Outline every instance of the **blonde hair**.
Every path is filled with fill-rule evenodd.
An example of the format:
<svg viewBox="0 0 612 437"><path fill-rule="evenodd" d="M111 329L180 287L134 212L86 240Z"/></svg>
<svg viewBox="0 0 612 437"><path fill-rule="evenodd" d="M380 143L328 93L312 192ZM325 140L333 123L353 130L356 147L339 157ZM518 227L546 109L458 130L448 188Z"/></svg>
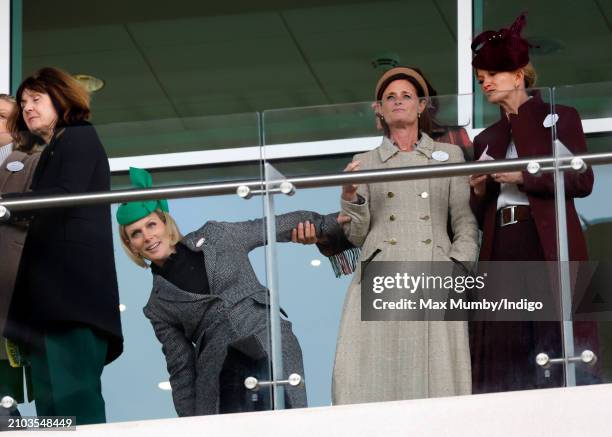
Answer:
<svg viewBox="0 0 612 437"><path fill-rule="evenodd" d="M516 72L521 71L524 77L523 81L525 88L532 88L536 86L538 75L533 65L530 61L529 63L522 67L513 71ZM478 69L474 67L474 74L477 76Z"/></svg>
<svg viewBox="0 0 612 437"><path fill-rule="evenodd" d="M14 96L8 94L0 93L0 101L3 101L13 105L13 112L16 112L18 109L16 100ZM11 131L11 136L13 140L12 144L14 150L20 150L26 153L30 154L34 152L40 150L22 150L21 144L18 140L13 137L13 133ZM8 121L7 124L8 126ZM10 131L10 126L9 129Z"/></svg>
<svg viewBox="0 0 612 437"><path fill-rule="evenodd" d="M537 82L537 73L532 63L530 61L528 64L523 67L522 66L522 70L524 75L524 80L525 88L531 88L535 86Z"/></svg>
<svg viewBox="0 0 612 437"><path fill-rule="evenodd" d="M173 217L168 213L157 209L155 212L159 218L166 226L170 234L170 241L171 245L176 245L183 237ZM129 244L130 240L126 230L126 225L118 225L118 229L121 240L122 246L128 257L137 265L146 269L150 267L145 261L144 257L134 254L130 248Z"/></svg>
<svg viewBox="0 0 612 437"><path fill-rule="evenodd" d="M0 93L0 100L4 100L5 101L16 105L17 103L16 99L12 96L8 94L6 94Z"/></svg>

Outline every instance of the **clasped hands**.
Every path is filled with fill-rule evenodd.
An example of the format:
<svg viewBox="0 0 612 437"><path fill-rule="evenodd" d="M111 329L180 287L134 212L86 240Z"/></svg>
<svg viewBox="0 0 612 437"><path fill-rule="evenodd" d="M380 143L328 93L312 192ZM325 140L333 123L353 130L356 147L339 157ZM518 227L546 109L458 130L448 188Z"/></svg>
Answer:
<svg viewBox="0 0 612 437"><path fill-rule="evenodd" d="M494 182L521 185L524 181L522 171L517 171L515 172L496 173L491 175L483 174L479 174L471 175L469 179L469 183L476 196L481 197L485 195L486 191L486 182L490 177Z"/></svg>
<svg viewBox="0 0 612 437"><path fill-rule="evenodd" d="M292 230L292 242L304 244L313 244L322 242L321 236L317 236L315 225L307 221L299 223L297 227ZM354 184L346 184L342 186L342 199L350 202L354 202L358 200L357 191L358 185ZM359 170L360 161L352 161L345 167L344 171L346 172ZM351 221L350 217L341 213L337 216L337 222L340 226Z"/></svg>
<svg viewBox="0 0 612 437"><path fill-rule="evenodd" d="M291 241L295 243L299 243L307 245L312 244L325 242L325 237L317 236L315 225L308 221L298 223L297 227L292 230ZM351 221L350 217L341 213L340 213L336 220L340 226Z"/></svg>

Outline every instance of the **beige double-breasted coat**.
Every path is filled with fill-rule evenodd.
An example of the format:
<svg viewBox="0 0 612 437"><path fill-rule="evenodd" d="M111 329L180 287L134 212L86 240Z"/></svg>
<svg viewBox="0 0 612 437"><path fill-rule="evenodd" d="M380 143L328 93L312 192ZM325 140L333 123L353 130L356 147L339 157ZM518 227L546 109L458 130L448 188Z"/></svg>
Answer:
<svg viewBox="0 0 612 437"><path fill-rule="evenodd" d="M468 394L472 391L467 321L397 321L361 322L360 266L358 267L348 290L343 309L334 365L332 395L334 404L358 403ZM469 205L469 184L466 176L459 176L359 185L358 192L362 199L361 203L342 202L342 212L352 218L344 229L349 241L362 248L361 260L367 260L377 251L373 261L448 261L451 257L459 261L475 261L478 252L477 225ZM463 162L464 158L460 147L436 142L423 133L414 150L407 152L400 151L387 137L377 149L353 157L361 162L361 169L379 169ZM447 226L449 219L454 238L450 240ZM436 151L445 152L432 155Z"/></svg>

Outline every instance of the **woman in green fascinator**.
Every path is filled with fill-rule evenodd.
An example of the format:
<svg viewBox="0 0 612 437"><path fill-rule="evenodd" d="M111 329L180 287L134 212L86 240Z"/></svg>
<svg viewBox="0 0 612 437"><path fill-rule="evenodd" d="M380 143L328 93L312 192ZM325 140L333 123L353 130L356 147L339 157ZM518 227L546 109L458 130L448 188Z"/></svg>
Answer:
<svg viewBox="0 0 612 437"><path fill-rule="evenodd" d="M151 322L166 358L175 409L179 416L186 416L262 410L271 408L269 391L251 392L244 387L244 379L250 376L268 380L269 339L267 333L267 290L258 280L248 257L250 251L265 244L263 219L233 223L210 221L197 230L183 237L171 215L165 199L122 204L116 213L121 241L129 257L138 265L145 268L150 267L153 275L153 289L143 312ZM323 216L313 212L299 211L276 216L277 242L290 242L292 231L300 222L310 222L319 234L339 232L335 214ZM301 348L288 320L281 318L282 354L285 380L292 373L304 374ZM285 402L288 408L306 407L306 392L304 386L285 389ZM130 168L130 177L134 186L143 188L152 187L152 177L146 170Z"/></svg>

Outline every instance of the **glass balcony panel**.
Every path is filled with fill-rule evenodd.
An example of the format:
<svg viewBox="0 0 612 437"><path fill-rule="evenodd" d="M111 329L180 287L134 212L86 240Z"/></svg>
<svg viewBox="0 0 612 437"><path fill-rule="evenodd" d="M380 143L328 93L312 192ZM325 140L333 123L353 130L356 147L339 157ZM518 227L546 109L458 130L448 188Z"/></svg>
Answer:
<svg viewBox="0 0 612 437"><path fill-rule="evenodd" d="M606 346L611 331L610 312L606 305L609 285L612 280L606 272L610 269L609 257L605 248L607 222L610 215L607 199L607 185L609 178L610 165L599 165L581 166L579 162L574 162L575 168L565 169L564 189L557 193L557 203L564 202L566 214L557 216L557 225L563 231L560 235L560 249L567 252L561 265L561 272L567 279L567 291L564 295L571 312L565 319L566 358L574 363L570 365L572 384L581 385L609 382L610 377L609 351ZM556 134L558 140L562 143L560 156L570 156L566 149L576 155L587 153L609 153L612 149L606 129L612 128L605 107L612 105L612 94L608 83L559 86L554 89L555 111L559 118ZM574 116L571 108L577 109L582 119L582 126L572 124ZM582 130L594 132L583 136ZM592 120L593 116L602 118Z"/></svg>
<svg viewBox="0 0 612 437"><path fill-rule="evenodd" d="M332 269L314 247L277 244L277 267L281 305L298 308L289 313L304 354L306 383L310 406L379 401L563 386L565 382L564 366L544 367L537 364L536 356L544 351L551 359L563 355L556 233L551 228L543 238L538 235L535 221L528 212L532 193L526 192L526 207L517 209L515 218L503 216L505 226L500 225L497 208L499 184L490 178L494 197L486 199L481 207L490 212L476 211L481 231L481 261L473 271L492 275L487 295L492 299L508 299L520 304L527 299L546 301L547 313L533 316L527 308L494 315L487 311L443 316L427 313L428 318L410 321L395 312L391 319L372 319L364 305L364 267L363 262L376 272L399 261L425 274L434 262L450 268L457 266L449 257L460 256L461 239L471 240L473 259L460 261L476 261L479 244L475 219L470 210L467 177L423 177L412 180L369 183L363 193L366 204L350 207L340 202L340 187L299 189L293 197L275 194L275 216L297 211L315 211L322 216L314 216L325 240L326 222L335 211L367 210L370 221L362 226L358 214L352 217L357 222L344 227L351 239L360 225L364 234L355 240L362 253L353 250L336 257ZM471 121L468 109L472 96L439 96L425 103L428 111L435 107L438 131L431 131L432 136L461 143L462 151L447 145L423 153L423 139L413 151L394 153L396 146L388 142L387 162L397 158L397 164L377 164L370 151L381 143L383 131L377 128L373 103L267 111L263 114L264 154L268 163L291 172L285 177L320 175L350 162L350 153L362 153L355 158L367 162L359 169L445 164L460 160L481 161L521 158L553 158L551 126L544 126L546 117L552 114L550 89L530 90L531 99L510 122L515 127L517 155L507 154L510 124L506 123L501 133L483 132L473 148L467 128ZM492 247L501 237L514 244L513 227L533 231L518 248ZM556 207L554 200L555 175L549 171L553 163L550 159L542 175L549 186L553 221ZM306 166L290 158L290 147L312 150ZM452 216L466 207L471 226ZM528 133L530 121L538 118L539 137ZM515 91L501 92L488 98L493 104ZM513 289L506 282L513 276L524 275ZM448 214L440 216L434 205L440 203ZM550 244L544 258L541 237ZM449 223L442 234L433 229ZM359 275L349 280L342 272L352 273ZM332 271L342 276L334 281ZM456 355L451 364L449 350Z"/></svg>

